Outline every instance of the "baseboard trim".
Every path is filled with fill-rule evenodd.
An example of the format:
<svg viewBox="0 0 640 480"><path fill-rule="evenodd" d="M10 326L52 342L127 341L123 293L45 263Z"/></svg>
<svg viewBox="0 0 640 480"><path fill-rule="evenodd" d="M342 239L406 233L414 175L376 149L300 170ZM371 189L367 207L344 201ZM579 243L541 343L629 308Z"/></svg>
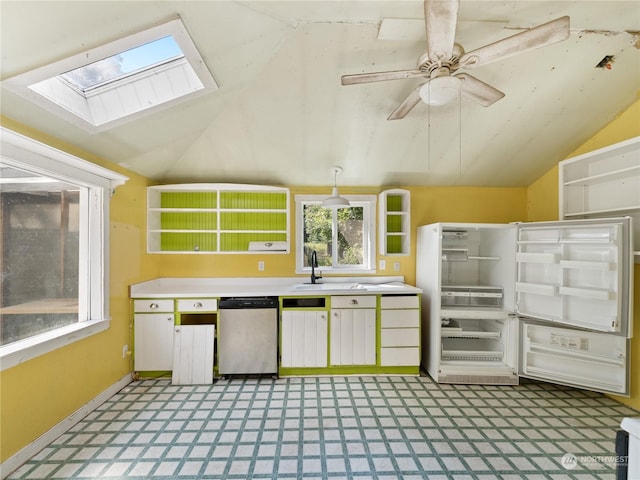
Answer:
<svg viewBox="0 0 640 480"><path fill-rule="evenodd" d="M5 479L22 465L57 438L79 422L95 409L101 405L118 392L132 382L131 374L128 374L81 407L28 445L6 460L0 466L0 478Z"/></svg>

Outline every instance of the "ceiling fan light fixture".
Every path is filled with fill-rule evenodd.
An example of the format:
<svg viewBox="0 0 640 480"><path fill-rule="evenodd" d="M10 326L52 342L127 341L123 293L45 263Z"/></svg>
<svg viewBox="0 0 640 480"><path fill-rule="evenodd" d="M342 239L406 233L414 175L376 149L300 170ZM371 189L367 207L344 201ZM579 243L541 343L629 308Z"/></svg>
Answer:
<svg viewBox="0 0 640 480"><path fill-rule="evenodd" d="M342 167L335 166L330 169L334 176L334 184L331 196L327 198L322 201L322 207L336 208L349 207L351 203L345 198L340 196L338 191L337 184L337 175L343 172Z"/></svg>
<svg viewBox="0 0 640 480"><path fill-rule="evenodd" d="M460 96L462 81L458 78L454 76L440 76L433 79L426 83L420 88L419 93L420 97L425 104L433 106L438 106L447 104Z"/></svg>

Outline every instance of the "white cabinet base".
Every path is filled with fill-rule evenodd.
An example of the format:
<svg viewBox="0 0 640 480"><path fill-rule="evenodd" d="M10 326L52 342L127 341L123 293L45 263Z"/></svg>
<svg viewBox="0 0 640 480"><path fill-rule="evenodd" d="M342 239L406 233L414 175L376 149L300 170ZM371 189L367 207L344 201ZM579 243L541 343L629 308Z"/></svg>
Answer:
<svg viewBox="0 0 640 480"><path fill-rule="evenodd" d="M174 336L174 347L172 377L172 385L213 384L214 343L215 331L215 325L187 325L185 326L176 326Z"/></svg>

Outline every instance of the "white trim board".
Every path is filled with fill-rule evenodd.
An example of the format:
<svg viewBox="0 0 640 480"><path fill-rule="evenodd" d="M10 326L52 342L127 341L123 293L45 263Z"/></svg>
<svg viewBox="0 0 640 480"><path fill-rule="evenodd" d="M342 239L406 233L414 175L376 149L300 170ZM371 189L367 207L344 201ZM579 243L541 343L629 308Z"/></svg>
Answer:
<svg viewBox="0 0 640 480"><path fill-rule="evenodd" d="M57 438L79 422L90 413L132 382L131 374L129 373L74 412L29 444L0 464L0 478L5 479L12 473Z"/></svg>

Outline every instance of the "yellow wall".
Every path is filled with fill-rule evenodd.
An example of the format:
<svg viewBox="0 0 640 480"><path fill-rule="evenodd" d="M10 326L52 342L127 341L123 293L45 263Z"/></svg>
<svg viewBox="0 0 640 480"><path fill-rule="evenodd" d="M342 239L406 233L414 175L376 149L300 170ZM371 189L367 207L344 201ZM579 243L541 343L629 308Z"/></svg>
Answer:
<svg viewBox="0 0 640 480"><path fill-rule="evenodd" d="M111 201L110 220L110 312L112 316L110 329L21 364L0 373L0 461L4 461L91 400L130 372L129 359L122 359L122 346L127 344L131 347L128 293L129 284L157 277L156 261L145 254L145 227L146 179L51 138L2 117L1 124L6 127L67 152L129 176L131 180L118 188Z"/></svg>
<svg viewBox="0 0 640 480"><path fill-rule="evenodd" d="M411 193L411 231L415 232L417 226L437 222L470 222L503 223L514 221L524 221L526 217L526 188L437 187L406 187ZM160 276L165 277L251 276L260 277L295 276L295 194L329 194L329 188L313 188L291 187L291 212L292 252L287 255L257 255L253 254L215 255L182 255L168 254L158 255L160 262ZM378 270L376 275L403 275L408 283L415 283L415 234L412 238L411 254L407 256L384 256L377 254L377 260L386 259L386 270ZM360 188L340 187L340 194L377 194L381 191L380 187ZM266 267L262 273L257 270L258 261L263 261ZM400 265L400 272L395 271L392 265L397 261Z"/></svg>
<svg viewBox="0 0 640 480"><path fill-rule="evenodd" d="M527 192L527 221L557 220L559 215L558 192L558 167L557 165L530 186ZM640 100L637 100L634 104L622 113L611 123L591 138L572 153L569 158L632 138L640 135ZM640 410L640 264L634 264L634 275L635 280L634 291L634 320L633 337L631 341L631 389L629 398L613 396L613 398L634 408Z"/></svg>

